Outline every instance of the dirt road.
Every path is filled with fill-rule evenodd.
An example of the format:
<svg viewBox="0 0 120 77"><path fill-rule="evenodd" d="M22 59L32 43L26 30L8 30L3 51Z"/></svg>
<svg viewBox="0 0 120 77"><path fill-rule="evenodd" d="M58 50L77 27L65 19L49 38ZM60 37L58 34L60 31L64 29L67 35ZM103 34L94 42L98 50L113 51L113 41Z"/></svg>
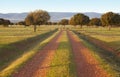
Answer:
<svg viewBox="0 0 120 77"><path fill-rule="evenodd" d="M59 41L58 41L60 38L62 34L62 31L54 38L41 50L29 61L18 71L15 72L12 77L46 77L46 73L49 68L48 68L52 59L54 55L55 51L57 48L59 44Z"/></svg>
<svg viewBox="0 0 120 77"><path fill-rule="evenodd" d="M76 35L69 31L67 31L68 37L70 40L73 52L75 63L76 65L77 77L110 77L106 72L106 71L101 68L99 63L92 55L88 48L85 47L82 43L82 42ZM14 74L13 75L12 77L46 77L47 72L49 69L50 64L54 56L56 50L60 42L61 36L63 32L62 30L55 38L51 41L39 52L29 61L18 71Z"/></svg>
<svg viewBox="0 0 120 77"><path fill-rule="evenodd" d="M77 73L78 77L110 77L100 66L99 62L92 56L88 48L85 47L76 35L69 31L68 32L68 36L70 40L72 46L74 57L75 62L76 66Z"/></svg>

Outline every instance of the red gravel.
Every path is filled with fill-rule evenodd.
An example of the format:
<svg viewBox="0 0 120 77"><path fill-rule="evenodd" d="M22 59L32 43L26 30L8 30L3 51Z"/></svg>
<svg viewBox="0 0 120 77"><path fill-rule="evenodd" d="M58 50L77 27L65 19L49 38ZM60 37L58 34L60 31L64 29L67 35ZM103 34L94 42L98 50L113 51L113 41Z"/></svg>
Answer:
<svg viewBox="0 0 120 77"><path fill-rule="evenodd" d="M61 34L62 36L62 31L54 38L41 50L29 61L21 68L20 69L20 70L15 72L12 77L46 77L46 73L49 68L50 63L54 55L55 51L57 48L59 44L59 43L58 39L59 41Z"/></svg>
<svg viewBox="0 0 120 77"><path fill-rule="evenodd" d="M75 36L72 32L68 31L68 36L72 45L73 52L74 56L74 61L75 59L77 73L78 77L110 77L106 72L106 71L101 68L99 62L93 57L88 48L85 47L76 35Z"/></svg>

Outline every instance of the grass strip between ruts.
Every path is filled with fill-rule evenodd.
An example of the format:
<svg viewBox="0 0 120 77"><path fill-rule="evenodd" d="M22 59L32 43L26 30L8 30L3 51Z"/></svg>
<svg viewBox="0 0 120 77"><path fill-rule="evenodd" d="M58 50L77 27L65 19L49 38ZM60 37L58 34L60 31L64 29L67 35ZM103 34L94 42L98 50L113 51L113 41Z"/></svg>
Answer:
<svg viewBox="0 0 120 77"><path fill-rule="evenodd" d="M73 60L73 56L71 46L68 38L67 35L66 31L64 31L62 35L60 40L59 41L60 43L57 50L56 49L55 55L52 61L49 69L47 73L47 77L76 77L75 65Z"/></svg>

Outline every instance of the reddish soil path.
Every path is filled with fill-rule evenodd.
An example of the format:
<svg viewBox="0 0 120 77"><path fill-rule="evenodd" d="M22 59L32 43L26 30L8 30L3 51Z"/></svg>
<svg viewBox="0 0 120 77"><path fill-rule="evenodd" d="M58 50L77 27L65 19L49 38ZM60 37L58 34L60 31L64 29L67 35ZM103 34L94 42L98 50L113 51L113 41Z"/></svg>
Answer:
<svg viewBox="0 0 120 77"><path fill-rule="evenodd" d="M41 52L39 52L29 61L21 68L18 72L14 73L12 77L46 77L46 73L49 68L48 68L52 59L54 56L55 51L57 48L59 44L59 40L62 34L62 30L56 37L55 35L55 39L54 37L42 50L39 51Z"/></svg>
<svg viewBox="0 0 120 77"><path fill-rule="evenodd" d="M78 77L111 77L99 66L99 62L94 58L90 52L81 42L77 36L72 33L73 32L68 31L68 36L72 45L73 52L74 56L74 61L75 59L77 73Z"/></svg>

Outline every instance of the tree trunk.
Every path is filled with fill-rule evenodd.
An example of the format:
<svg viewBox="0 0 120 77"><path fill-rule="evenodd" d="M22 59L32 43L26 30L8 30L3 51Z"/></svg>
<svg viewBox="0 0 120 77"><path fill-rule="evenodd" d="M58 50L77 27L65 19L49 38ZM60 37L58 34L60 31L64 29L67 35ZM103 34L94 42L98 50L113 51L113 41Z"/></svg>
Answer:
<svg viewBox="0 0 120 77"><path fill-rule="evenodd" d="M109 27L109 32L111 29L111 25L109 25L108 29Z"/></svg>
<svg viewBox="0 0 120 77"><path fill-rule="evenodd" d="M82 28L82 25L80 25L80 28Z"/></svg>
<svg viewBox="0 0 120 77"><path fill-rule="evenodd" d="M65 29L65 24L64 26L64 31Z"/></svg>
<svg viewBox="0 0 120 77"><path fill-rule="evenodd" d="M36 32L36 25L34 25L34 32Z"/></svg>

